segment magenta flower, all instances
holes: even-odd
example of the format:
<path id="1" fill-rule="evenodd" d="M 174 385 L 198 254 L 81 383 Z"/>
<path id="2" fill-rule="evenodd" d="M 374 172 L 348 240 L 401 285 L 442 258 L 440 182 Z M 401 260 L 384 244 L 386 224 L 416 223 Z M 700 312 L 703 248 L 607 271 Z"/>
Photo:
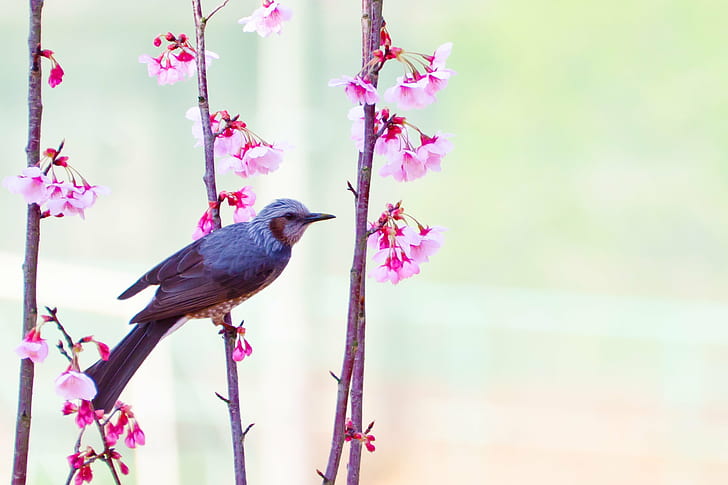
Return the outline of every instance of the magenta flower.
<path id="1" fill-rule="evenodd" d="M 246 339 L 242 338 L 238 338 L 236 346 L 233 352 L 233 360 L 237 362 L 244 360 L 244 358 L 252 354 L 252 347 Z"/>
<path id="2" fill-rule="evenodd" d="M 46 49 L 40 52 L 40 56 L 48 59 L 52 62 L 52 67 L 50 71 L 48 82 L 51 88 L 58 86 L 62 81 L 64 72 L 60 65 L 57 61 L 53 55 L 53 51 Z"/>
<path id="3" fill-rule="evenodd" d="M 159 85 L 170 85 L 190 77 L 195 77 L 197 68 L 196 61 L 196 51 L 189 43 L 188 37 L 184 34 L 175 35 L 168 33 L 155 38 L 154 43 L 156 47 L 161 46 L 163 39 L 170 43 L 165 48 L 159 56 L 155 57 L 145 54 L 139 56 L 139 62 L 147 64 L 149 77 L 156 77 Z M 210 65 L 213 59 L 220 58 L 216 53 L 205 50 L 206 65 Z"/>
<path id="4" fill-rule="evenodd" d="M 351 419 L 346 419 L 344 439 L 347 442 L 354 440 L 360 441 L 370 453 L 375 451 L 375 447 L 372 442 L 376 440 L 375 435 L 369 434 L 375 422 L 372 422 L 364 432 L 357 432 Z"/>
<path id="5" fill-rule="evenodd" d="M 55 392 L 66 400 L 81 399 L 90 401 L 94 398 L 97 392 L 95 382 L 85 374 L 74 370 L 68 370 L 55 379 Z"/>
<path id="6" fill-rule="evenodd" d="M 50 196 L 50 191 L 49 186 L 52 180 L 37 166 L 33 166 L 22 169 L 22 175 L 16 176 L 8 176 L 3 179 L 3 184 L 11 193 L 20 193 L 28 204 L 34 203 L 41 205 L 47 201 Z"/>
<path id="7" fill-rule="evenodd" d="M 195 230 L 192 236 L 193 240 L 196 240 L 212 232 L 214 226 L 212 216 L 211 209 L 208 208 L 198 222 Z"/>
<path id="8" fill-rule="evenodd" d="M 78 409 L 78 413 L 75 420 L 77 425 L 81 429 L 93 423 L 95 418 L 95 413 L 92 406 L 90 401 L 86 400 L 82 400 L 80 405 Z"/>
<path id="9" fill-rule="evenodd" d="M 353 104 L 376 104 L 379 98 L 375 88 L 368 80 L 364 80 L 358 75 L 353 78 L 343 74 L 342 77 L 337 79 L 333 79 L 329 81 L 328 86 L 333 87 L 340 86 L 344 86 L 345 93 Z"/>
<path id="10" fill-rule="evenodd" d="M 28 358 L 35 364 L 42 363 L 46 358 L 48 354 L 48 348 L 47 341 L 41 338 L 39 328 L 32 328 L 26 335 L 21 343 L 15 349 L 16 354 L 22 359 Z"/>
<path id="11" fill-rule="evenodd" d="M 256 215 L 256 211 L 252 208 L 256 200 L 256 196 L 251 186 L 245 186 L 238 191 L 230 192 L 224 191 L 220 193 L 219 199 L 221 200 L 226 199 L 231 206 L 235 207 L 233 215 L 234 222 L 246 222 L 252 219 Z"/>
<path id="12" fill-rule="evenodd" d="M 276 1 L 264 0 L 263 5 L 255 10 L 250 16 L 241 18 L 238 23 L 244 25 L 243 32 L 256 32 L 262 37 L 266 37 L 272 33 L 280 34 L 283 21 L 289 21 L 292 17 L 292 10 Z"/>
<path id="13" fill-rule="evenodd" d="M 127 434 L 125 438 L 125 443 L 128 448 L 135 448 L 137 445 L 142 446 L 145 444 L 145 434 L 141 429 L 136 421 L 134 421 L 133 425 L 129 427 Z"/>

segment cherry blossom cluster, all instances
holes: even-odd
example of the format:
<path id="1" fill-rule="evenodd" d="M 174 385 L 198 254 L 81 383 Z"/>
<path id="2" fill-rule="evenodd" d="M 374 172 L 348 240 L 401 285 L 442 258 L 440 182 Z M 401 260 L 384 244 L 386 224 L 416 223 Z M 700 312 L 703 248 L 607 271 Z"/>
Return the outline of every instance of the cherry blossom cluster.
<path id="1" fill-rule="evenodd" d="M 277 169 L 282 161 L 283 153 L 288 147 L 281 144 L 270 144 L 249 129 L 245 123 L 239 120 L 239 116 L 231 117 L 228 111 L 222 110 L 210 114 L 211 133 L 215 136 L 214 149 L 217 170 L 221 173 L 232 171 L 237 175 L 244 178 L 257 174 L 267 174 Z M 199 107 L 192 107 L 186 111 L 186 118 L 193 121 L 192 131 L 193 137 L 197 140 L 195 146 L 203 146 L 204 140 Z"/>
<path id="2" fill-rule="evenodd" d="M 63 79 L 64 71 L 54 56 L 54 52 L 47 49 L 42 49 L 44 50 L 39 50 L 38 55 L 45 58 L 49 59 L 52 63 L 52 67 L 49 76 L 48 82 L 51 88 L 55 88 L 57 86 L 61 83 Z"/>
<path id="3" fill-rule="evenodd" d="M 394 46 L 387 30 L 383 27 L 380 34 L 381 46 L 374 53 L 373 57 L 355 77 L 345 76 L 330 81 L 328 86 L 343 86 L 347 96 L 356 106 L 350 110 L 348 117 L 353 123 L 351 136 L 360 152 L 364 150 L 365 127 L 363 105 L 373 105 L 379 102 L 380 97 L 370 79 L 379 72 L 386 62 L 392 60 L 398 61 L 404 68 L 405 73 L 397 79 L 396 84 L 385 91 L 383 100 L 396 104 L 399 110 L 420 109 L 436 101 L 436 93 L 445 88 L 454 71 L 445 67 L 452 48 L 452 43 L 443 44 L 431 55 L 412 52 Z M 374 134 L 376 138 L 375 153 L 384 156 L 388 162 L 378 170 L 381 176 L 391 176 L 398 181 L 411 181 L 422 177 L 429 171 L 441 171 L 441 159 L 452 150 L 451 135 L 439 132 L 429 136 L 402 116 L 392 113 L 390 108 L 385 107 L 375 113 Z"/>
<path id="4" fill-rule="evenodd" d="M 242 324 L 236 328 L 237 338 L 236 344 L 232 356 L 233 360 L 237 362 L 244 360 L 244 358 L 251 355 L 253 350 L 251 345 L 249 343 L 245 338 L 246 330 Z"/>
<path id="5" fill-rule="evenodd" d="M 83 451 L 79 451 L 67 457 L 68 462 L 71 468 L 75 472 L 74 485 L 81 485 L 84 483 L 90 483 L 93 479 L 93 472 L 91 464 L 98 459 L 108 460 L 113 464 L 118 466 L 122 474 L 126 475 L 130 472 L 127 465 L 121 461 L 122 456 L 116 449 L 110 449 L 104 453 L 98 454 L 91 446 L 87 446 Z"/>
<path id="6" fill-rule="evenodd" d="M 84 219 L 86 209 L 90 208 L 96 201 L 98 196 L 107 194 L 111 191 L 105 186 L 91 184 L 74 168 L 68 162 L 68 157 L 60 155 L 64 143 L 58 149 L 48 148 L 43 153 L 43 158 L 35 165 L 23 169 L 21 175 L 13 176 L 8 176 L 3 179 L 3 185 L 11 192 L 21 194 L 28 204 L 38 204 L 41 208 L 41 217 L 77 215 Z M 63 172 L 66 177 L 59 177 L 59 172 Z"/>
<path id="7" fill-rule="evenodd" d="M 370 453 L 375 451 L 375 446 L 372 442 L 376 439 L 374 435 L 370 434 L 371 429 L 373 428 L 374 422 L 372 421 L 363 433 L 356 430 L 351 419 L 346 419 L 344 439 L 347 442 L 354 440 L 360 441 Z"/>
<path id="8" fill-rule="evenodd" d="M 282 29 L 282 22 L 289 21 L 292 17 L 292 10 L 276 1 L 268 0 L 263 0 L 262 6 L 256 9 L 250 16 L 241 18 L 238 23 L 243 25 L 243 32 L 257 32 L 260 36 L 265 38 L 272 33 L 280 34 Z"/>
<path id="9" fill-rule="evenodd" d="M 396 204 L 388 204 L 387 208 L 376 222 L 370 224 L 370 234 L 367 241 L 369 249 L 374 251 L 373 260 L 380 265 L 369 271 L 369 276 L 380 282 L 388 281 L 395 284 L 420 272 L 419 264 L 429 261 L 429 257 L 439 250 L 443 242 L 444 228 L 439 226 L 424 226 L 404 212 L 400 201 Z M 416 228 L 407 223 L 412 221 Z"/>
<path id="10" fill-rule="evenodd" d="M 170 32 L 166 34 L 161 34 L 153 39 L 154 47 L 161 47 L 163 42 L 168 42 L 163 52 L 156 57 L 144 54 L 139 57 L 139 62 L 147 64 L 149 77 L 156 77 L 159 85 L 171 85 L 196 75 L 197 64 L 196 59 L 196 50 L 190 45 L 188 36 L 183 33 L 176 36 Z M 205 55 L 207 65 L 219 57 L 216 53 L 206 50 Z"/>
<path id="11" fill-rule="evenodd" d="M 145 444 L 145 435 L 134 415 L 131 405 L 118 401 L 114 409 L 105 422 L 104 429 L 105 444 L 109 447 L 115 446 L 119 438 L 126 430 L 126 436 L 124 440 L 125 445 L 131 449 L 136 448 L 137 445 L 142 446 Z M 112 417 L 118 412 L 119 415 L 116 422 L 112 424 Z"/>
<path id="12" fill-rule="evenodd" d="M 107 417 L 103 410 L 94 410 L 92 402 L 97 392 L 95 382 L 87 375 L 80 371 L 79 355 L 87 344 L 94 345 L 102 360 L 108 360 L 111 351 L 107 345 L 89 336 L 74 341 L 67 332 L 58 318 L 57 309 L 47 308 L 47 314 L 43 315 L 39 324 L 28 332 L 22 342 L 15 350 L 19 357 L 31 359 L 36 364 L 44 361 L 48 354 L 48 345 L 46 340 L 41 337 L 41 328 L 48 323 L 55 323 L 65 339 L 66 345 L 61 339 L 57 346 L 60 351 L 69 361 L 69 367 L 56 378 L 54 385 L 56 391 L 65 401 L 62 408 L 63 415 L 75 415 L 75 422 L 82 436 L 87 426 L 98 423 L 103 431 L 104 450 L 98 453 L 90 446 L 80 450 L 80 437 L 77 443 L 75 453 L 68 456 L 68 461 L 73 471 L 75 484 L 79 485 L 85 482 L 91 482 L 93 478 L 92 463 L 98 459 L 116 464 L 123 475 L 128 473 L 130 469 L 121 461 L 122 455 L 114 448 L 120 436 L 126 433 L 124 443 L 129 449 L 145 443 L 145 436 L 129 405 L 118 401 Z M 118 413 L 118 417 L 115 423 L 111 421 Z"/>
<path id="13" fill-rule="evenodd" d="M 220 208 L 221 203 L 227 201 L 230 206 L 234 207 L 233 217 L 235 223 L 248 221 L 257 215 L 253 207 L 256 200 L 256 196 L 251 186 L 245 186 L 237 191 L 221 191 L 218 196 L 218 201 L 213 201 L 208 203 L 208 208 L 199 220 L 192 237 L 196 240 L 210 233 L 213 229 L 213 210 Z"/>
<path id="14" fill-rule="evenodd" d="M 375 113 L 375 121 L 374 128 L 378 136 L 375 143 L 375 154 L 384 156 L 387 161 L 379 170 L 379 174 L 384 177 L 391 176 L 399 182 L 415 180 L 422 177 L 429 171 L 441 171 L 441 162 L 443 157 L 452 150 L 452 144 L 449 140 L 453 135 L 436 132 L 432 137 L 423 132 L 404 117 L 391 114 L 387 107 Z M 365 123 L 363 106 L 359 105 L 352 108 L 349 112 L 348 116 L 352 123 L 351 137 L 359 151 L 364 151 Z"/>

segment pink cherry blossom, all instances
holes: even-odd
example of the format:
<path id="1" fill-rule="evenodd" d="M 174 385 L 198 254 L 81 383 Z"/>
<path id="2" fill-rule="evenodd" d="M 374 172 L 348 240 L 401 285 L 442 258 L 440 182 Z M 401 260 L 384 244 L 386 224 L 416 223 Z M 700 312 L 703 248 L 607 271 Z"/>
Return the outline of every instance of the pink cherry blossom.
<path id="1" fill-rule="evenodd" d="M 138 423 L 134 422 L 133 426 L 130 427 L 125 438 L 125 443 L 128 448 L 135 448 L 137 445 L 142 446 L 145 444 L 145 435 L 139 426 Z"/>
<path id="2" fill-rule="evenodd" d="M 272 145 L 257 141 L 247 143 L 241 148 L 239 152 L 223 158 L 218 161 L 217 167 L 223 173 L 231 170 L 237 175 L 244 177 L 248 177 L 257 174 L 266 174 L 277 169 L 282 161 L 283 156 L 283 152 L 287 147 L 280 144 L 274 144 Z"/>
<path id="3" fill-rule="evenodd" d="M 387 102 L 396 103 L 399 109 L 407 110 L 408 109 L 419 109 L 431 104 L 435 101 L 434 95 L 428 91 L 429 81 L 427 77 L 423 77 L 417 78 L 401 76 L 397 78 L 397 83 L 392 87 L 385 91 L 384 98 Z"/>
<path id="4" fill-rule="evenodd" d="M 446 229 L 440 226 L 433 226 L 431 227 L 420 227 L 417 235 L 419 240 L 416 244 L 410 244 L 409 250 L 409 254 L 413 261 L 420 263 L 429 261 L 429 257 L 438 251 L 444 241 L 444 233 Z M 410 231 L 415 232 L 409 225 L 407 227 Z"/>
<path id="5" fill-rule="evenodd" d="M 95 382 L 85 374 L 74 370 L 68 370 L 55 379 L 55 389 L 57 394 L 67 400 L 79 399 L 92 400 L 95 396 L 97 392 Z"/>
<path id="6" fill-rule="evenodd" d="M 390 155 L 390 160 L 379 169 L 379 174 L 384 177 L 391 175 L 394 179 L 401 182 L 414 180 L 423 177 L 428 170 L 423 159 L 417 152 L 409 149 L 405 149 Z"/>
<path id="7" fill-rule="evenodd" d="M 196 228 L 192 236 L 193 240 L 196 240 L 212 232 L 214 226 L 212 216 L 210 209 L 208 209 L 199 220 L 196 226 Z"/>
<path id="8" fill-rule="evenodd" d="M 61 83 L 63 78 L 64 72 L 60 65 L 56 63 L 56 65 L 52 67 L 49 77 L 48 82 L 52 89 L 57 86 Z"/>
<path id="9" fill-rule="evenodd" d="M 232 356 L 234 361 L 238 362 L 242 361 L 246 357 L 252 355 L 252 348 L 248 341 L 244 338 L 238 338 L 237 343 Z"/>
<path id="10" fill-rule="evenodd" d="M 264 0 L 263 5 L 255 10 L 250 16 L 241 18 L 238 23 L 244 25 L 243 32 L 256 32 L 262 37 L 266 37 L 272 33 L 280 34 L 283 21 L 289 21 L 292 17 L 292 10 L 276 1 Z"/>
<path id="11" fill-rule="evenodd" d="M 256 196 L 251 186 L 245 186 L 238 191 L 232 192 L 222 192 L 221 197 L 227 198 L 229 204 L 235 207 L 233 215 L 233 219 L 235 223 L 249 221 L 257 214 L 253 207 L 256 200 Z"/>
<path id="12" fill-rule="evenodd" d="M 444 156 L 452 150 L 453 144 L 448 140 L 453 136 L 450 134 L 444 134 L 438 131 L 432 138 L 425 135 L 421 135 L 421 145 L 417 149 L 417 153 L 420 159 L 424 161 L 425 166 L 428 170 L 437 171 L 441 171 L 441 161 Z"/>
<path id="13" fill-rule="evenodd" d="M 329 80 L 328 85 L 332 87 L 341 86 L 345 86 L 345 93 L 353 104 L 376 104 L 378 101 L 378 95 L 376 90 L 369 80 L 365 80 L 358 76 L 353 78 L 344 74 L 341 78 Z"/>
<path id="14" fill-rule="evenodd" d="M 394 249 L 390 248 L 381 250 L 374 254 L 372 258 L 375 262 L 381 265 L 371 270 L 369 274 L 380 282 L 390 281 L 392 284 L 396 284 L 402 280 L 410 277 L 420 272 L 419 266 L 405 254 L 402 249 Z"/>
<path id="15" fill-rule="evenodd" d="M 50 191 L 49 186 L 52 180 L 37 166 L 32 166 L 22 169 L 22 175 L 16 176 L 8 176 L 3 179 L 3 185 L 11 192 L 21 194 L 29 205 L 33 203 L 41 205 L 47 201 L 50 195 Z"/>
<path id="16" fill-rule="evenodd" d="M 216 157 L 221 157 L 230 155 L 234 153 L 238 153 L 240 149 L 245 143 L 245 138 L 241 129 L 235 129 L 240 126 L 244 127 L 245 123 L 237 122 L 231 126 L 226 126 L 226 119 L 231 120 L 228 112 L 223 110 L 210 114 L 211 130 L 213 134 L 217 134 L 214 144 L 214 153 Z M 200 114 L 199 107 L 195 106 L 187 110 L 185 117 L 193 121 L 192 134 L 196 141 L 195 147 L 204 145 L 204 139 Z"/>
<path id="17" fill-rule="evenodd" d="M 16 354 L 22 359 L 29 358 L 33 363 L 38 364 L 43 362 L 46 358 L 49 352 L 47 342 L 46 340 L 41 338 L 39 329 L 33 327 L 26 335 L 22 342 L 15 349 Z"/>
<path id="18" fill-rule="evenodd" d="M 48 82 L 51 88 L 55 88 L 57 86 L 62 82 L 64 73 L 63 69 L 53 55 L 53 51 L 46 49 L 40 51 L 40 56 L 48 59 L 52 62 L 52 67 L 49 75 Z"/>
<path id="19" fill-rule="evenodd" d="M 76 423 L 79 428 L 83 428 L 93 423 L 96 416 L 90 401 L 86 400 L 82 400 L 80 405 L 78 409 L 78 413 L 76 417 Z"/>
<path id="20" fill-rule="evenodd" d="M 58 217 L 62 216 L 79 215 L 82 219 L 85 218 L 85 210 L 93 205 L 97 199 L 98 195 L 107 195 L 110 191 L 107 187 L 95 185 L 77 185 L 67 182 L 54 181 L 48 186 L 50 190 L 50 196 L 46 204 L 48 210 L 50 215 Z"/>
<path id="21" fill-rule="evenodd" d="M 452 42 L 448 42 L 438 47 L 435 51 L 430 62 L 430 67 L 434 70 L 445 69 L 446 60 L 448 59 L 450 55 L 452 50 L 453 44 Z"/>
<path id="22" fill-rule="evenodd" d="M 156 77 L 159 85 L 170 85 L 190 77 L 195 77 L 197 68 L 196 61 L 196 51 L 189 43 L 188 37 L 184 34 L 174 35 L 170 33 L 155 38 L 154 45 L 158 48 L 162 43 L 162 38 L 169 42 L 160 55 L 155 57 L 145 54 L 139 56 L 139 62 L 147 64 L 149 77 Z M 211 64 L 213 59 L 220 58 L 215 52 L 205 50 L 206 65 Z"/>

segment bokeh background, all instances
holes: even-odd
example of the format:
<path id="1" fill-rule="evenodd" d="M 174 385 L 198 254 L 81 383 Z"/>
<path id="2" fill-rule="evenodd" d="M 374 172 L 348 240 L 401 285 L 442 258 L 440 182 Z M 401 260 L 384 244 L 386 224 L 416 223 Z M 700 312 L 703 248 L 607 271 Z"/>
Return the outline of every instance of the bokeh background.
<path id="1" fill-rule="evenodd" d="M 481 483 L 486 484 L 724 484 L 728 478 L 728 224 L 728 136 L 727 3 L 718 1 L 640 0 L 611 2 L 522 0 L 385 2 L 385 16 L 396 45 L 428 54 L 445 41 L 455 42 L 449 65 L 458 73 L 433 107 L 406 113 L 422 130 L 453 132 L 456 149 L 443 161 L 443 172 L 406 184 L 374 178 L 372 219 L 384 204 L 402 199 L 407 210 L 426 223 L 447 226 L 446 244 L 417 277 L 395 286 L 370 281 L 365 420 L 376 420 L 377 451 L 364 457 L 363 482 L 381 484 Z M 318 484 L 314 469 L 326 466 L 336 388 L 327 371 L 340 369 L 352 242 L 352 199 L 345 182 L 354 179 L 355 152 L 349 139 L 348 100 L 326 81 L 359 68 L 359 2 L 290 0 L 295 16 L 281 35 L 266 39 L 243 33 L 236 21 L 258 5 L 235 0 L 214 18 L 208 29 L 208 47 L 222 57 L 210 69 L 211 107 L 239 113 L 263 137 L 295 145 L 278 172 L 242 182 L 232 174 L 219 177 L 221 190 L 252 184 L 259 196 L 258 208 L 280 195 L 302 199 L 311 209 L 335 213 L 339 218 L 313 227 L 301 242 L 283 279 L 234 312 L 235 320 L 245 319 L 254 354 L 240 366 L 245 423 L 257 423 L 246 439 L 250 484 Z M 38 303 L 59 307 L 62 320 L 77 337 L 90 333 L 112 344 L 127 331 L 126 320 L 146 302 L 144 296 L 122 303 L 114 298 L 143 272 L 188 241 L 205 206 L 200 149 L 194 147 L 185 111 L 197 101 L 194 81 L 159 88 L 136 57 L 153 52 L 152 37 L 165 31 L 193 33 L 189 2 L 102 2 L 66 0 L 46 3 L 43 47 L 54 50 L 67 74 L 61 87 L 44 90 L 43 147 L 66 141 L 66 154 L 90 181 L 113 189 L 86 217 L 43 221 Z M 226 410 L 213 392 L 224 392 L 222 346 L 208 322 L 190 324 L 161 345 L 126 392 L 147 435 L 148 446 L 125 454 L 134 471 L 126 483 L 231 483 Z M 0 305 L 0 481 L 10 478 L 18 363 L 11 349 L 19 341 L 21 278 L 25 207 L 20 197 L 1 190 Z M 0 129 L 1 175 L 17 174 L 25 164 L 26 116 L 26 5 L 9 1 L 0 20 L 4 32 Z M 52 392 L 52 381 L 65 364 L 54 353 L 37 372 L 29 484 L 58 483 L 65 479 L 76 426 L 60 414 L 61 400 Z M 402 73 L 394 64 L 384 71 L 383 87 Z M 95 483 L 111 483 L 100 466 Z"/>

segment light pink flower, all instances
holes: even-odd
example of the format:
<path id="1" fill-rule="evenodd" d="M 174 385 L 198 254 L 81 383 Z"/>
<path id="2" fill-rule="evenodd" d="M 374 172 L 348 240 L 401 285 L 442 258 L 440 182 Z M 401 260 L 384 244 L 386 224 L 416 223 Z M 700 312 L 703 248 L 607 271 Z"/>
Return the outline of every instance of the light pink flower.
<path id="1" fill-rule="evenodd" d="M 434 70 L 445 69 L 446 60 L 448 59 L 450 55 L 452 50 L 453 44 L 452 42 L 448 42 L 438 47 L 435 51 L 430 62 L 430 67 Z"/>
<path id="2" fill-rule="evenodd" d="M 367 80 L 362 79 L 360 76 L 352 77 L 343 74 L 342 77 L 337 79 L 333 79 L 329 81 L 328 86 L 333 87 L 340 86 L 344 86 L 345 93 L 353 104 L 376 104 L 378 101 L 378 95 L 376 90 L 372 84 Z"/>
<path id="3" fill-rule="evenodd" d="M 266 37 L 272 33 L 280 34 L 282 27 L 282 22 L 292 19 L 292 10 L 276 1 L 264 0 L 263 5 L 255 10 L 250 16 L 241 18 L 238 23 L 244 25 L 243 32 L 256 32 L 262 37 Z"/>
<path id="4" fill-rule="evenodd" d="M 194 77 L 196 73 L 196 60 L 194 50 L 188 47 L 179 47 L 179 53 L 167 50 L 155 58 L 146 54 L 139 56 L 139 63 L 147 63 L 148 73 L 150 77 L 156 77 L 159 85 L 171 85 L 190 77 Z M 219 59 L 218 55 L 211 51 L 205 51 L 206 63 L 207 67 L 211 64 L 213 59 Z"/>
<path id="5" fill-rule="evenodd" d="M 196 228 L 192 236 L 193 240 L 196 240 L 212 232 L 213 228 L 213 222 L 211 212 L 208 208 L 199 220 L 196 226 Z"/>
<path id="6" fill-rule="evenodd" d="M 384 177 L 391 175 L 396 180 L 401 182 L 414 180 L 423 177 L 427 171 L 426 163 L 417 152 L 410 149 L 404 149 L 394 153 L 390 153 L 390 158 L 388 162 L 379 169 L 379 174 Z"/>
<path id="7" fill-rule="evenodd" d="M 105 195 L 111 192 L 106 186 L 90 185 L 75 185 L 68 182 L 63 182 L 55 181 L 48 185 L 51 192 L 46 205 L 49 211 L 50 215 L 55 216 L 79 215 L 82 219 L 85 218 L 85 210 L 93 205 L 97 199 L 98 195 Z"/>
<path id="8" fill-rule="evenodd" d="M 417 263 L 428 262 L 430 256 L 437 252 L 444 242 L 444 233 L 446 229 L 440 226 L 434 226 L 430 227 L 421 227 L 416 235 L 418 240 L 416 244 L 410 244 L 408 253 L 411 259 Z M 415 232 L 409 225 L 406 229 L 414 233 Z"/>
<path id="9" fill-rule="evenodd" d="M 66 400 L 80 399 L 87 400 L 92 400 L 95 396 L 97 392 L 95 383 L 90 377 L 83 373 L 71 370 L 68 370 L 60 375 L 55 381 L 55 392 Z"/>
<path id="10" fill-rule="evenodd" d="M 444 134 L 438 131 L 432 138 L 425 135 L 421 135 L 421 146 L 417 148 L 417 153 L 420 159 L 424 161 L 426 169 L 439 172 L 441 168 L 440 164 L 443 157 L 452 150 L 453 144 L 448 140 L 453 136 L 450 134 Z"/>
<path id="11" fill-rule="evenodd" d="M 348 111 L 347 118 L 352 121 L 351 134 L 351 138 L 354 142 L 355 146 L 360 152 L 363 151 L 365 130 L 364 115 L 363 105 L 356 105 Z"/>
<path id="12" fill-rule="evenodd" d="M 49 185 L 52 180 L 36 166 L 32 166 L 22 169 L 22 175 L 16 176 L 8 176 L 3 179 L 3 184 L 11 193 L 20 193 L 28 204 L 34 203 L 41 205 L 47 201 L 50 195 Z"/>
<path id="13" fill-rule="evenodd" d="M 406 110 L 416 108 L 416 109 L 423 108 L 435 101 L 435 96 L 428 91 L 429 81 L 427 77 L 422 77 L 418 79 L 402 76 L 397 78 L 397 83 L 392 87 L 386 90 L 383 98 L 388 102 L 397 104 L 399 109 Z"/>
<path id="14" fill-rule="evenodd" d="M 283 152 L 287 147 L 280 144 L 275 144 L 271 145 L 257 141 L 247 143 L 241 148 L 239 152 L 223 158 L 218 161 L 218 169 L 223 173 L 231 170 L 236 174 L 242 177 L 248 177 L 257 174 L 266 174 L 277 169 L 282 161 L 283 156 Z"/>
<path id="15" fill-rule="evenodd" d="M 15 349 L 16 354 L 22 359 L 29 358 L 33 363 L 38 364 L 43 362 L 46 358 L 48 354 L 48 348 L 47 341 L 40 336 L 40 332 L 37 328 L 33 328 L 26 335 L 21 343 Z"/>

